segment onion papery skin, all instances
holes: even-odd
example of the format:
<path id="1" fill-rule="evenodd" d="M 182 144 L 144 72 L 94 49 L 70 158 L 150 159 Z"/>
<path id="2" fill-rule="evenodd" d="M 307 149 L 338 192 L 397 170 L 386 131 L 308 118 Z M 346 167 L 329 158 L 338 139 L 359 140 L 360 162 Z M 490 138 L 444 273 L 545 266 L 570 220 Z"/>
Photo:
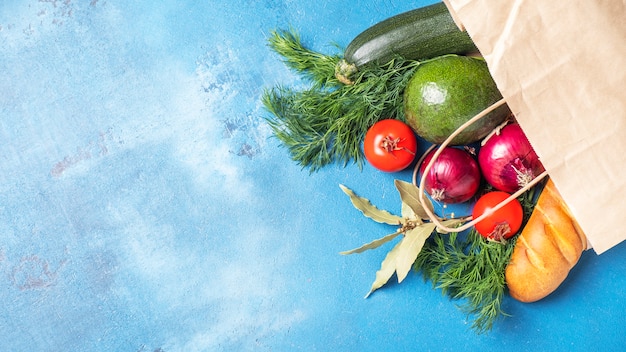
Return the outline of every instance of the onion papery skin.
<path id="1" fill-rule="evenodd" d="M 502 128 L 500 132 L 491 136 L 480 149 L 478 155 L 478 162 L 482 173 L 486 181 L 496 189 L 504 192 L 513 193 L 517 191 L 545 170 L 536 153 L 518 123 L 512 123 Z"/>
<path id="2" fill-rule="evenodd" d="M 429 163 L 437 149 L 432 150 L 425 156 L 420 168 L 421 177 L 425 177 L 424 184 L 424 190 L 430 195 L 433 200 L 449 204 L 462 203 L 471 199 L 476 193 L 480 187 L 481 175 L 478 164 L 474 157 L 468 152 L 462 149 L 451 147 L 446 147 L 440 154 L 429 171 L 428 175 L 424 175 L 425 168 Z"/>

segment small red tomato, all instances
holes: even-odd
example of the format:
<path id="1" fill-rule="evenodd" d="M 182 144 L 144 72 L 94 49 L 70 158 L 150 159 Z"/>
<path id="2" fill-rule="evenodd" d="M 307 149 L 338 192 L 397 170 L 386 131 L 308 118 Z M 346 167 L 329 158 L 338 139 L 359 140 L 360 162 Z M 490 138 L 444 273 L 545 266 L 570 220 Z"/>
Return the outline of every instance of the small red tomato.
<path id="1" fill-rule="evenodd" d="M 484 237 L 491 240 L 500 241 L 511 237 L 518 232 L 521 227 L 523 218 L 523 209 L 520 203 L 516 198 L 496 211 L 489 215 L 483 220 L 479 222 L 475 225 L 476 230 Z M 474 206 L 472 216 L 475 219 L 490 210 L 509 197 L 510 194 L 500 191 L 494 191 L 487 193 L 480 197 Z"/>
<path id="2" fill-rule="evenodd" d="M 400 171 L 408 167 L 413 161 L 416 155 L 417 149 L 417 139 L 413 130 L 406 124 L 401 121 L 394 119 L 386 119 L 377 122 L 369 128 L 365 136 L 363 146 L 364 154 L 369 163 L 376 168 L 385 172 L 395 172 Z"/>

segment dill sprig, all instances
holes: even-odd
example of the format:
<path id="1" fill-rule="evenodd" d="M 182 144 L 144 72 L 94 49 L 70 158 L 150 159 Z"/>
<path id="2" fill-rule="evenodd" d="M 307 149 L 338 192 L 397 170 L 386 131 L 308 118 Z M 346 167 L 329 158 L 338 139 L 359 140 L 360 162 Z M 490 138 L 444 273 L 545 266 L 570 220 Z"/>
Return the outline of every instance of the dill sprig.
<path id="1" fill-rule="evenodd" d="M 464 301 L 458 306 L 461 310 L 474 319 L 470 327 L 478 333 L 484 333 L 490 331 L 497 320 L 509 314 L 503 310 L 502 303 L 507 290 L 505 275 L 505 270 L 511 258 L 517 237 L 512 238 L 503 243 L 486 240 L 473 228 L 461 234 L 456 233 L 442 234 L 435 232 L 425 244 L 415 262 L 413 268 L 421 273 L 425 280 L 432 282 L 433 286 L 452 299 Z M 523 194 L 518 198 L 524 210 L 523 226 L 528 221 L 537 199 L 541 185 L 537 185 Z M 489 191 L 488 187 L 485 192 Z"/>
<path id="2" fill-rule="evenodd" d="M 328 164 L 335 163 L 346 165 L 353 160 L 361 168 L 364 160 L 361 143 L 369 127 L 383 118 L 396 118 L 404 121 L 402 101 L 403 90 L 419 62 L 397 58 L 383 65 L 374 65 L 362 67 L 350 77 L 354 84 L 344 84 L 335 77 L 335 70 L 342 57 L 338 55 L 325 55 L 311 50 L 303 46 L 297 33 L 290 31 L 272 31 L 269 41 L 270 48 L 283 57 L 286 65 L 312 84 L 309 87 L 301 90 L 285 86 L 277 86 L 264 90 L 261 99 L 266 109 L 272 116 L 266 119 L 274 134 L 289 151 L 293 160 L 313 172 Z"/>
<path id="3" fill-rule="evenodd" d="M 311 50 L 303 46 L 299 34 L 294 30 L 279 30 L 271 31 L 268 41 L 268 46 L 276 53 L 282 57 L 286 66 L 298 73 L 304 78 L 312 82 L 315 88 L 319 88 L 327 86 L 338 86 L 339 82 L 334 75 L 336 66 L 341 59 L 340 55 L 328 55 Z"/>
<path id="4" fill-rule="evenodd" d="M 446 235 L 435 233 L 430 241 L 425 244 L 414 265 L 415 269 L 419 270 L 425 279 L 431 281 L 435 288 L 441 289 L 443 293 L 456 300 L 466 300 L 458 306 L 466 314 L 474 318 L 471 328 L 480 334 L 492 329 L 493 325 L 498 318 L 508 315 L 501 306 L 506 290 L 505 276 L 504 272 L 514 248 L 515 240 L 502 243 L 487 241 L 472 228 L 464 237 L 454 233 Z"/>

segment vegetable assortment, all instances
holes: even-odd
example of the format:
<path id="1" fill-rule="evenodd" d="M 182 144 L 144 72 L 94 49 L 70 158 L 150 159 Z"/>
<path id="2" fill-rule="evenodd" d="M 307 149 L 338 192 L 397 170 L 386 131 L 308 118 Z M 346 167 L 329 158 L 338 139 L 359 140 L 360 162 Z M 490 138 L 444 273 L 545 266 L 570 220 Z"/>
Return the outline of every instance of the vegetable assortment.
<path id="1" fill-rule="evenodd" d="M 521 240 L 529 255 L 543 251 L 533 247 L 538 241 L 529 242 L 547 220 L 536 212 L 570 214 L 562 203 L 556 211 L 553 190 L 549 202 L 539 194 L 540 210 L 535 211 L 540 182 L 547 174 L 528 140 L 506 106 L 480 58 L 463 56 L 475 50 L 471 39 L 454 27 L 444 4 L 440 3 L 393 17 L 370 28 L 355 38 L 343 55 L 326 55 L 307 49 L 294 31 L 273 31 L 269 39 L 269 46 L 284 59 L 285 64 L 299 74 L 310 85 L 302 90 L 280 86 L 263 91 L 262 101 L 271 117 L 266 118 L 275 135 L 289 151 L 294 161 L 313 172 L 335 161 L 346 166 L 351 160 L 361 167 L 365 160 L 381 172 L 396 172 L 414 166 L 412 182 L 394 180 L 401 202 L 401 214 L 397 215 L 379 208 L 344 185 L 339 185 L 354 207 L 369 219 L 395 227 L 391 233 L 340 254 L 347 255 L 372 250 L 392 241 L 397 241 L 384 258 L 366 297 L 385 285 L 394 274 L 401 283 L 413 269 L 452 299 L 464 301 L 459 307 L 473 319 L 472 328 L 479 333 L 489 331 L 497 319 L 507 315 L 500 306 L 509 287 L 516 287 L 511 295 L 521 301 L 536 299 L 527 295 L 524 281 L 530 274 L 540 286 L 549 287 L 538 300 L 556 289 L 578 259 L 584 247 L 577 245 L 565 264 L 546 261 L 557 272 L 549 283 L 541 281 L 546 275 L 528 269 L 521 259 L 511 260 Z M 433 202 L 442 205 L 464 203 L 472 206 L 471 216 L 461 217 L 435 213 Z M 423 156 L 417 155 L 419 143 L 432 144 Z M 558 234 L 559 238 L 584 239 L 584 235 Z M 534 263 L 542 263 L 542 258 L 527 258 Z M 448 147 L 453 140 L 462 142 Z M 480 145 L 466 145 L 481 140 Z M 473 98 L 488 91 L 485 97 Z"/>
<path id="2" fill-rule="evenodd" d="M 268 42 L 270 48 L 280 56 L 288 67 L 302 77 L 309 86 L 302 89 L 280 86 L 264 90 L 261 100 L 271 115 L 267 120 L 275 135 L 289 151 L 293 160 L 313 172 L 331 163 L 347 164 L 354 161 L 360 168 L 364 161 L 361 143 L 368 129 L 379 120 L 393 118 L 404 121 L 403 91 L 418 66 L 444 53 L 461 54 L 477 52 L 468 35 L 459 31 L 443 3 L 438 3 L 384 20 L 355 38 L 348 46 L 344 55 L 337 54 L 327 55 L 307 48 L 302 44 L 299 34 L 293 30 L 276 30 L 271 32 Z"/>

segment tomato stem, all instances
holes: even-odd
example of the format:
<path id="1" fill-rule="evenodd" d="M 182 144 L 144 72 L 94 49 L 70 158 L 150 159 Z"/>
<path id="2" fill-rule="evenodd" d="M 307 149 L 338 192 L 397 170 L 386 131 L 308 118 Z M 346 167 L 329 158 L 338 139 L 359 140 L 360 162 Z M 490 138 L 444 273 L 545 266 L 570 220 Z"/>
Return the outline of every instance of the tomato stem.
<path id="1" fill-rule="evenodd" d="M 394 152 L 392 151 L 404 150 L 412 155 L 415 155 L 415 153 L 409 149 L 405 147 L 400 147 L 398 144 L 405 140 L 404 139 L 399 137 L 395 139 L 390 136 L 387 136 L 382 139 L 381 144 L 381 148 L 390 153 Z"/>
<path id="2" fill-rule="evenodd" d="M 487 236 L 487 239 L 491 241 L 500 243 L 505 244 L 507 235 L 511 232 L 511 228 L 507 222 L 506 222 L 496 225 L 496 226 L 492 232 Z"/>

